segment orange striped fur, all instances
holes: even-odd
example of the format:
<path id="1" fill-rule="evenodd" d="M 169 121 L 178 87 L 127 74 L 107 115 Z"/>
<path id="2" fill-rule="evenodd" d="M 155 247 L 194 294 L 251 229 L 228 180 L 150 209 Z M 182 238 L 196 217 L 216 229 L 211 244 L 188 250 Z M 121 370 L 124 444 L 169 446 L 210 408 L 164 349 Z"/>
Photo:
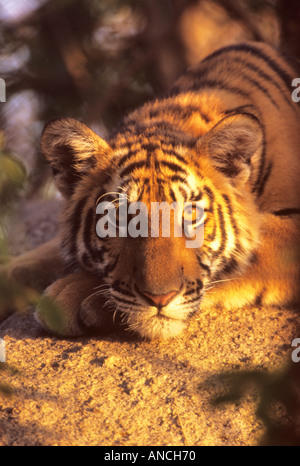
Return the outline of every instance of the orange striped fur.
<path id="1" fill-rule="evenodd" d="M 65 326 L 59 332 L 66 335 L 78 335 L 94 327 L 110 325 L 115 314 L 128 326 L 146 338 L 165 338 L 178 334 L 187 324 L 191 316 L 205 307 L 218 306 L 224 309 L 249 305 L 289 306 L 297 303 L 299 282 L 299 248 L 298 244 L 300 204 L 299 191 L 300 171 L 299 154 L 300 140 L 299 107 L 291 98 L 291 82 L 298 74 L 279 52 L 264 44 L 250 43 L 226 47 L 212 54 L 178 80 L 166 95 L 137 109 L 124 119 L 107 143 L 81 123 L 70 118 L 50 122 L 42 134 L 41 148 L 52 167 L 58 187 L 66 197 L 66 205 L 61 220 L 61 236 L 63 257 L 71 272 L 50 286 L 46 293 L 57 300 L 65 310 Z M 156 238 L 99 238 L 96 234 L 96 204 L 100 197 L 115 202 L 120 193 L 125 194 L 129 202 L 142 201 L 148 206 L 153 202 L 194 202 L 201 199 L 205 210 L 203 247 L 195 249 L 186 248 L 184 237 Z M 51 326 L 48 318 L 37 311 L 37 318 L 46 327 Z"/>

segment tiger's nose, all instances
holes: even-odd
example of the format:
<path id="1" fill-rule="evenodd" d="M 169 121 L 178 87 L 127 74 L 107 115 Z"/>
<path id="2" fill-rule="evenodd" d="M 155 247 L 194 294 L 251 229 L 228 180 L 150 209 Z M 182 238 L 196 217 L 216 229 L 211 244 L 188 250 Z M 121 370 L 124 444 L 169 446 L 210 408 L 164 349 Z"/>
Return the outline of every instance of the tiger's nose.
<path id="1" fill-rule="evenodd" d="M 161 295 L 155 295 L 145 291 L 140 293 L 150 300 L 153 305 L 159 308 L 161 308 L 165 306 L 171 302 L 175 297 L 178 293 L 178 291 L 173 290 L 169 292 L 169 293 Z"/>

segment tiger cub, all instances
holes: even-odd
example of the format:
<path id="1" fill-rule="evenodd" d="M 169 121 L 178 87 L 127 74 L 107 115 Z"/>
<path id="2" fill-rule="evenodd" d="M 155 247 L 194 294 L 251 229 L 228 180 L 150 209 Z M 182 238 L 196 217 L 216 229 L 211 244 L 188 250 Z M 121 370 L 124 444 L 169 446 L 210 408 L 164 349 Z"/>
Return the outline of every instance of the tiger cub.
<path id="1" fill-rule="evenodd" d="M 126 117 L 108 141 L 103 140 L 83 124 L 70 118 L 54 120 L 45 127 L 41 140 L 41 150 L 52 167 L 57 187 L 66 198 L 59 237 L 48 244 L 26 256 L 24 271 L 34 270 L 32 277 L 52 274 L 52 279 L 61 277 L 46 289 L 46 294 L 58 302 L 64 313 L 64 325 L 57 330 L 51 327 L 51 318 L 37 309 L 36 317 L 42 325 L 64 335 L 79 335 L 93 328 L 104 328 L 112 323 L 116 314 L 131 329 L 146 338 L 169 338 L 184 330 L 194 312 L 217 305 L 223 310 L 251 305 L 278 306 L 292 306 L 297 303 L 299 287 L 300 141 L 299 107 L 292 99 L 292 81 L 298 73 L 280 52 L 263 43 L 246 43 L 223 48 L 213 53 L 179 79 L 166 95 L 139 108 Z M 188 247 L 191 240 L 184 230 L 181 235 L 169 234 L 123 235 L 118 216 L 121 198 L 129 205 L 138 202 L 147 207 L 149 214 L 152 203 L 177 204 L 180 210 L 171 217 L 181 224 L 187 214 L 193 226 L 193 233 L 202 228 L 203 240 L 199 247 Z M 115 234 L 102 237 L 96 233 L 97 223 L 102 218 L 96 210 L 100 200 L 116 208 Z M 152 218 L 148 213 L 148 233 Z M 64 267 L 69 264 L 68 273 L 64 276 Z"/>

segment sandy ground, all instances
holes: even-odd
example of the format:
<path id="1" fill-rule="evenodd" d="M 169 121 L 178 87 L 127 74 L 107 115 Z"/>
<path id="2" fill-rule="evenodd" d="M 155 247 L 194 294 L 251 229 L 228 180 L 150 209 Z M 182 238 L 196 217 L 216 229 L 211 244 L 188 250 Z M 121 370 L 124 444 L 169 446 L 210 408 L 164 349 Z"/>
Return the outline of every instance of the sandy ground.
<path id="1" fill-rule="evenodd" d="M 219 311 L 200 313 L 192 320 L 189 327 L 179 338 L 166 341 L 142 341 L 125 331 L 72 340 L 57 339 L 41 330 L 35 322 L 31 312 L 13 315 L 0 324 L 0 337 L 4 338 L 6 345 L 7 363 L 0 363 L 0 384 L 7 384 L 12 392 L 8 395 L 0 394 L 0 445 L 81 445 L 138 446 L 255 445 L 260 443 L 265 433 L 265 426 L 256 413 L 261 394 L 255 385 L 248 386 L 239 402 L 215 406 L 212 400 L 225 392 L 227 387 L 217 375 L 231 371 L 242 373 L 246 370 L 257 370 L 263 373 L 281 370 L 291 358 L 291 341 L 296 338 L 299 325 L 299 315 L 290 310 L 281 310 L 257 308 L 224 313 Z M 274 416 L 278 414 L 282 422 L 288 422 L 282 407 L 273 405 Z"/>
<path id="2" fill-rule="evenodd" d="M 249 387 L 239 403 L 215 407 L 212 403 L 213 399 L 224 392 L 224 385 L 216 378 L 217 374 L 233 370 L 237 372 L 247 370 L 273 371 L 281 368 L 289 357 L 291 340 L 295 337 L 296 315 L 289 311 L 250 309 L 224 315 L 219 312 L 199 315 L 180 338 L 162 342 L 146 342 L 135 339 L 126 332 L 110 335 L 74 340 L 60 340 L 42 333 L 34 321 L 31 314 L 11 316 L 1 325 L 0 336 L 6 341 L 7 363 L 1 379 L 13 388 L 13 395 L 0 398 L 0 445 L 208 445 L 254 445 L 260 442 L 264 434 L 264 424 L 255 414 L 260 393 L 253 387 Z"/>

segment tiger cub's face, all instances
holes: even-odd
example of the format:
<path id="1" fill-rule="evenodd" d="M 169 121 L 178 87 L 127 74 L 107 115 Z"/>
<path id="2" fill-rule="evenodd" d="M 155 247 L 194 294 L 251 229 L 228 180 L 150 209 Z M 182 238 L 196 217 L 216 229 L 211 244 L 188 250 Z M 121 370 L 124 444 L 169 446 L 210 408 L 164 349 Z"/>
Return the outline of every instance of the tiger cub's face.
<path id="1" fill-rule="evenodd" d="M 147 338 L 164 338 L 176 335 L 185 327 L 190 316 L 200 307 L 208 290 L 225 277 L 234 277 L 246 267 L 258 242 L 259 220 L 251 190 L 252 162 L 261 150 L 261 136 L 256 119 L 245 115 L 235 115 L 226 118 L 199 140 L 185 137 L 185 142 L 172 143 L 159 135 L 138 134 L 120 137 L 111 147 L 80 122 L 70 119 L 57 120 L 46 127 L 42 139 L 42 150 L 51 163 L 58 187 L 68 199 L 63 220 L 63 246 L 69 261 L 99 275 L 99 293 L 103 294 L 106 310 L 120 311 L 130 328 Z M 169 231 L 163 229 L 164 209 L 168 210 Z M 155 217 L 152 207 L 155 203 L 162 208 Z M 176 210 L 167 208 L 176 205 Z M 132 209 L 134 205 L 141 208 Z"/>

